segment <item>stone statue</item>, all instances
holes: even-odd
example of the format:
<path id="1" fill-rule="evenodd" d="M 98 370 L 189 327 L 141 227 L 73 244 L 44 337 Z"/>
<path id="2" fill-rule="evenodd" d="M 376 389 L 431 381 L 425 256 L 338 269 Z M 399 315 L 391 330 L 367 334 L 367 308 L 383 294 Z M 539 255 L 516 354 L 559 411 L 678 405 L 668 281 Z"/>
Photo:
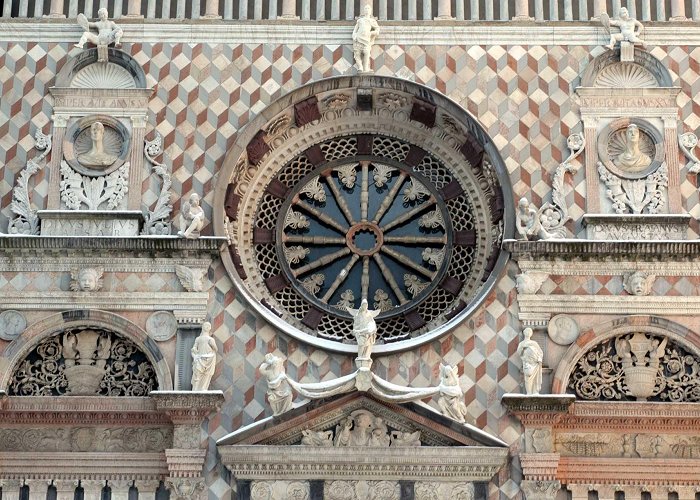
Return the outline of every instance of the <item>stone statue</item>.
<path id="1" fill-rule="evenodd" d="M 204 212 L 200 205 L 200 196 L 196 193 L 192 193 L 189 198 L 189 201 L 183 204 L 182 213 L 182 217 L 189 223 L 183 231 L 178 231 L 179 236 L 190 239 L 195 239 L 200 236 L 200 232 L 204 225 L 205 221 Z M 187 224 L 183 223 L 183 227 Z"/>
<path id="2" fill-rule="evenodd" d="M 529 202 L 524 196 L 519 201 L 516 211 L 516 227 L 518 232 L 523 240 L 536 240 L 540 239 L 544 240 L 553 238 L 553 235 L 548 232 L 542 225 L 540 218 L 541 211 L 537 210 L 534 205 Z"/>
<path id="3" fill-rule="evenodd" d="M 648 275 L 640 271 L 638 271 L 624 276 L 623 282 L 624 290 L 628 292 L 630 295 L 641 296 L 645 296 L 651 294 L 651 289 L 656 278 L 656 275 Z"/>
<path id="4" fill-rule="evenodd" d="M 450 365 L 444 365 L 440 364 L 440 374 L 441 380 L 439 386 L 440 396 L 438 400 L 438 404 L 443 414 L 444 415 L 461 423 L 466 423 L 467 409 L 464 400 L 464 394 L 459 384 L 459 380 L 457 368 Z"/>
<path id="5" fill-rule="evenodd" d="M 356 66 L 360 72 L 367 72 L 371 71 L 370 62 L 371 50 L 379 33 L 379 27 L 376 19 L 372 15 L 372 5 L 368 3 L 363 8 L 363 14 L 358 17 L 352 36 L 353 42 L 353 53 Z"/>
<path id="6" fill-rule="evenodd" d="M 419 430 L 412 433 L 408 432 L 392 431 L 391 436 L 391 447 L 410 447 L 421 446 L 421 433 Z"/>
<path id="7" fill-rule="evenodd" d="M 104 126 L 101 122 L 97 121 L 90 126 L 90 133 L 92 142 L 92 146 L 89 151 L 78 156 L 78 160 L 83 166 L 97 168 L 105 167 L 111 165 L 116 161 L 118 157 L 105 152 L 104 149 Z"/>
<path id="8" fill-rule="evenodd" d="M 265 356 L 264 361 L 259 368 L 260 372 L 267 378 L 267 383 L 268 387 L 267 392 L 269 403 L 273 411 L 273 415 L 279 415 L 291 409 L 293 396 L 291 389 L 287 381 L 282 359 L 269 352 Z"/>
<path id="9" fill-rule="evenodd" d="M 615 166 L 627 172 L 638 172 L 643 170 L 649 166 L 652 161 L 650 157 L 641 151 L 639 147 L 640 135 L 638 126 L 634 124 L 630 124 L 625 131 L 625 150 L 612 160 Z"/>
<path id="10" fill-rule="evenodd" d="M 645 42 L 640 37 L 643 27 L 642 23 L 630 17 L 627 8 L 623 7 L 619 11 L 619 15 L 618 19 L 611 19 L 605 14 L 601 14 L 600 18 L 604 28 L 611 34 L 610 42 L 606 47 L 611 50 L 614 49 L 616 43 L 621 42 L 626 42 L 646 46 Z M 620 33 L 611 33 L 610 26 L 616 26 L 620 28 Z"/>
<path id="11" fill-rule="evenodd" d="M 204 391 L 208 390 L 211 379 L 214 373 L 216 361 L 217 347 L 214 339 L 210 336 L 211 326 L 209 322 L 202 323 L 202 328 L 200 336 L 196 339 L 191 351 L 193 362 L 192 368 L 193 372 L 191 382 L 193 391 Z"/>
<path id="12" fill-rule="evenodd" d="M 79 14 L 77 19 L 79 25 L 85 30 L 79 42 L 75 46 L 82 49 L 86 42 L 90 42 L 98 47 L 98 61 L 103 62 L 107 61 L 107 48 L 112 42 L 118 47 L 124 31 L 112 21 L 108 20 L 108 12 L 106 8 L 100 8 L 97 13 L 99 21 L 95 22 L 89 22 L 84 14 Z M 89 30 L 96 29 L 98 33 L 96 35 Z"/>
<path id="13" fill-rule="evenodd" d="M 518 346 L 517 352 L 522 361 L 522 368 L 524 379 L 526 394 L 529 395 L 539 394 L 542 382 L 542 372 L 543 352 L 538 343 L 530 339 L 534 331 L 530 328 L 525 328 L 523 332 L 524 339 Z"/>
<path id="14" fill-rule="evenodd" d="M 358 354 L 357 358 L 363 360 L 371 359 L 371 354 L 372 348 L 376 341 L 377 326 L 374 319 L 382 310 L 369 310 L 367 300 L 363 298 L 359 309 L 346 308 L 354 318 L 353 327 L 353 333 L 356 339 L 358 347 Z"/>
<path id="15" fill-rule="evenodd" d="M 97 291 L 101 289 L 103 285 L 102 275 L 103 277 L 103 268 L 85 268 L 77 269 L 75 268 L 71 270 L 71 280 L 70 287 L 71 291 L 81 291 L 86 292 Z"/>
<path id="16" fill-rule="evenodd" d="M 302 430 L 302 435 L 301 444 L 306 446 L 329 447 L 333 446 L 333 431 L 320 431 Z"/>

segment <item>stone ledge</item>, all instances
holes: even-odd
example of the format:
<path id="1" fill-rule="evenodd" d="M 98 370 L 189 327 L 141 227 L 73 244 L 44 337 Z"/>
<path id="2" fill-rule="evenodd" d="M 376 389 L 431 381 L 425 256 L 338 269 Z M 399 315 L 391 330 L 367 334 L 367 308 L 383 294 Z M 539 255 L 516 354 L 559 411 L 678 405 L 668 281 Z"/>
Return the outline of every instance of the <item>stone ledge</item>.
<path id="1" fill-rule="evenodd" d="M 655 459 L 586 457 L 561 457 L 559 463 L 557 474 L 557 479 L 566 484 L 587 484 L 593 481 L 597 484 L 624 485 L 690 485 L 694 486 L 700 483 L 700 461 L 689 459 L 677 459 L 659 458 Z"/>
<path id="2" fill-rule="evenodd" d="M 65 252 L 99 251 L 127 251 L 150 252 L 154 254 L 184 252 L 218 255 L 228 240 L 224 237 L 208 237 L 204 236 L 197 239 L 189 239 L 172 236 L 107 237 L 93 236 L 28 236 L 0 235 L 0 254 L 8 252 L 16 256 L 16 250 L 35 251 L 54 251 L 61 252 L 60 256 L 65 256 Z"/>
<path id="3" fill-rule="evenodd" d="M 219 409 L 224 400 L 224 396 L 222 390 L 214 390 L 210 391 L 153 391 L 148 394 L 155 401 L 155 405 L 158 410 L 166 413 L 176 425 L 189 424 L 200 424 L 203 419 L 212 412 Z"/>
<path id="4" fill-rule="evenodd" d="M 546 394 L 528 395 L 507 393 L 503 395 L 501 400 L 504 406 L 513 413 L 530 413 L 534 412 L 553 413 L 564 413 L 568 412 L 571 405 L 575 402 L 576 398 L 574 395 L 566 394 Z"/>
<path id="5" fill-rule="evenodd" d="M 218 447 L 222 462 L 238 479 L 274 479 L 325 480 L 337 479 L 370 480 L 426 480 L 489 481 L 506 462 L 509 452 L 508 448 L 499 448 L 475 446 L 457 447 L 420 447 L 420 453 L 414 448 L 390 448 L 384 449 L 372 448 L 372 453 L 368 453 L 365 447 L 321 448 L 302 446 L 229 445 Z"/>
<path id="6" fill-rule="evenodd" d="M 627 258 L 633 258 L 639 260 L 674 260 L 695 258 L 700 256 L 700 240 L 683 241 L 679 240 L 649 240 L 645 241 L 637 240 L 628 241 L 614 240 L 594 240 L 566 239 L 531 241 L 507 239 L 503 243 L 503 249 L 512 253 L 512 257 L 516 260 L 545 260 L 549 259 L 578 257 L 584 260 L 599 260 L 604 257 L 616 260 Z"/>

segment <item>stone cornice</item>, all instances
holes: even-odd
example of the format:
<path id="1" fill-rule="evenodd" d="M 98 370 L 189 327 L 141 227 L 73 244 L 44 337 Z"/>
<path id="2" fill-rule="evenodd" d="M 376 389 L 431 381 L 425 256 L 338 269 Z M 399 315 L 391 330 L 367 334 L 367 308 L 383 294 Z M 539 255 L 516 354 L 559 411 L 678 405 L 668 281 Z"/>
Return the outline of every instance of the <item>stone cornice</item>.
<path id="1" fill-rule="evenodd" d="M 106 252 L 115 257 L 122 255 L 135 256 L 153 256 L 161 257 L 173 255 L 182 255 L 190 257 L 206 254 L 214 256 L 218 255 L 222 246 L 228 241 L 222 237 L 203 237 L 196 239 L 186 239 L 175 236 L 163 237 L 97 237 L 93 236 L 77 237 L 14 236 L 2 235 L 0 239 L 0 257 L 7 255 L 16 256 L 19 250 L 26 255 L 46 255 L 52 253 L 56 256 L 64 257 L 73 254 L 96 254 L 104 257 Z"/>
<path id="2" fill-rule="evenodd" d="M 636 259 L 642 261 L 650 261 L 694 259 L 700 256 L 700 240 L 678 241 L 605 241 L 570 239 L 555 240 L 528 241 L 520 240 L 505 240 L 502 247 L 511 253 L 515 260 L 565 259 L 578 258 L 585 260 L 600 260 L 603 256 L 608 261 Z"/>
<path id="3" fill-rule="evenodd" d="M 410 448 L 391 448 L 383 449 L 373 448 L 370 454 L 362 447 L 325 448 L 289 446 L 231 445 L 218 447 L 222 462 L 238 479 L 279 479 L 318 480 L 334 479 L 379 480 L 430 480 L 489 481 L 505 463 L 509 452 L 507 448 L 477 447 L 421 447 L 419 452 Z"/>
<path id="4" fill-rule="evenodd" d="M 155 405 L 158 410 L 167 414 L 174 424 L 180 425 L 185 424 L 200 424 L 202 420 L 212 412 L 219 409 L 224 400 L 223 392 L 219 390 L 213 391 L 153 391 L 148 395 L 154 400 Z"/>
<path id="5" fill-rule="evenodd" d="M 381 33 L 377 43 L 385 46 L 398 45 L 579 45 L 602 46 L 610 40 L 601 25 L 594 22 L 511 22 L 417 21 L 399 22 L 381 21 Z M 118 22 L 124 33 L 121 41 L 127 46 L 132 43 L 211 43 L 248 44 L 278 43 L 283 44 L 338 44 L 340 39 L 350 45 L 354 21 L 317 22 L 313 21 L 249 21 L 195 20 L 160 21 L 146 20 L 135 21 L 122 18 Z M 32 19 L 13 19 L 0 21 L 0 42 L 75 42 L 83 32 L 74 20 Z M 700 29 L 696 23 L 645 23 L 645 39 L 649 45 L 678 45 L 681 29 L 683 45 L 700 45 Z"/>
<path id="6" fill-rule="evenodd" d="M 652 262 L 638 261 L 632 258 L 616 262 L 613 269 L 606 260 L 596 261 L 568 260 L 561 259 L 551 260 L 532 260 L 523 258 L 518 261 L 518 265 L 523 272 L 529 271 L 542 272 L 552 275 L 569 276 L 590 276 L 607 275 L 620 276 L 625 273 L 639 271 L 660 276 L 700 276 L 700 261 L 675 261 L 671 260 Z"/>
<path id="7" fill-rule="evenodd" d="M 681 432 L 696 432 L 700 425 L 700 403 L 659 403 L 637 402 L 591 402 L 577 401 L 567 414 L 563 415 L 557 425 L 558 430 L 603 432 L 601 431 L 633 432 L 646 431 L 657 433 L 661 430 L 668 433 Z"/>
<path id="8" fill-rule="evenodd" d="M 4 479 L 37 479 L 64 480 L 105 480 L 126 478 L 139 480 L 158 479 L 168 475 L 168 469 L 164 453 L 128 453 L 70 452 L 48 453 L 24 452 L 2 452 L 0 456 L 0 470 Z"/>
<path id="9" fill-rule="evenodd" d="M 590 295 L 545 295 L 524 294 L 517 296 L 520 312 L 530 314 L 648 314 L 664 316 L 671 315 L 695 316 L 700 308 L 700 297 L 685 297 L 680 301 L 678 297 L 670 296 L 636 296 L 622 295 L 618 296 Z"/>
<path id="10" fill-rule="evenodd" d="M 569 409 L 575 400 L 575 396 L 566 394 L 525 395 L 519 394 L 503 394 L 501 402 L 510 412 L 518 417 L 525 426 L 552 426 L 556 425 L 562 416 L 569 411 Z"/>

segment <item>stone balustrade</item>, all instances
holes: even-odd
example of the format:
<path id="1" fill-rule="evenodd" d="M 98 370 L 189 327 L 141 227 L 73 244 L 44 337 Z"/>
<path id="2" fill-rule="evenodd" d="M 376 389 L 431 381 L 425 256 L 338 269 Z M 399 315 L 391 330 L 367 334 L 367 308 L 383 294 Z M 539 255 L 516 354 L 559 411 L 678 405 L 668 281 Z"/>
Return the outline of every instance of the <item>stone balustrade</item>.
<path id="1" fill-rule="evenodd" d="M 590 11 L 588 2 L 572 0 L 456 0 L 372 0 L 373 12 L 380 20 L 397 21 L 455 20 L 464 21 L 586 21 L 605 12 L 612 16 L 622 6 L 628 7 L 631 16 L 641 21 L 681 21 L 700 20 L 700 0 L 594 0 Z M 110 16 L 114 18 L 178 19 L 271 20 L 279 19 L 322 20 L 353 20 L 360 13 L 354 0 L 332 0 L 328 10 L 326 0 L 302 0 L 299 4 L 293 0 L 263 0 L 254 2 L 252 11 L 247 0 L 114 0 Z M 50 5 L 46 2 L 31 0 L 20 0 L 3 3 L 1 18 L 76 18 L 79 12 L 79 0 L 51 0 Z M 107 0 L 85 2 L 84 12 L 87 17 L 96 17 L 98 9 L 109 5 Z"/>

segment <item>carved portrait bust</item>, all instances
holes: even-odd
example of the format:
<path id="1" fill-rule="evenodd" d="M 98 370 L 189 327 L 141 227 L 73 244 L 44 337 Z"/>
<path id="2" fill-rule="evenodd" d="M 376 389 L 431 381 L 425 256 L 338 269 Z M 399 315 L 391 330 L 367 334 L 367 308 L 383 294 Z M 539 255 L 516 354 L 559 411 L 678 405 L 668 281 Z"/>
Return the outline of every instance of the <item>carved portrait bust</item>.
<path id="1" fill-rule="evenodd" d="M 663 161 L 664 157 L 662 136 L 654 126 L 644 120 L 631 118 L 623 118 L 612 122 L 602 130 L 598 137 L 598 152 L 601 161 L 609 171 L 619 177 L 631 179 L 642 179 L 656 171 Z"/>
<path id="2" fill-rule="evenodd" d="M 129 132 L 124 124 L 114 118 L 103 115 L 98 115 L 84 118 L 74 122 L 69 126 L 63 143 L 64 156 L 66 161 L 75 171 L 88 176 L 100 176 L 110 173 L 120 167 L 126 160 L 129 153 Z"/>

